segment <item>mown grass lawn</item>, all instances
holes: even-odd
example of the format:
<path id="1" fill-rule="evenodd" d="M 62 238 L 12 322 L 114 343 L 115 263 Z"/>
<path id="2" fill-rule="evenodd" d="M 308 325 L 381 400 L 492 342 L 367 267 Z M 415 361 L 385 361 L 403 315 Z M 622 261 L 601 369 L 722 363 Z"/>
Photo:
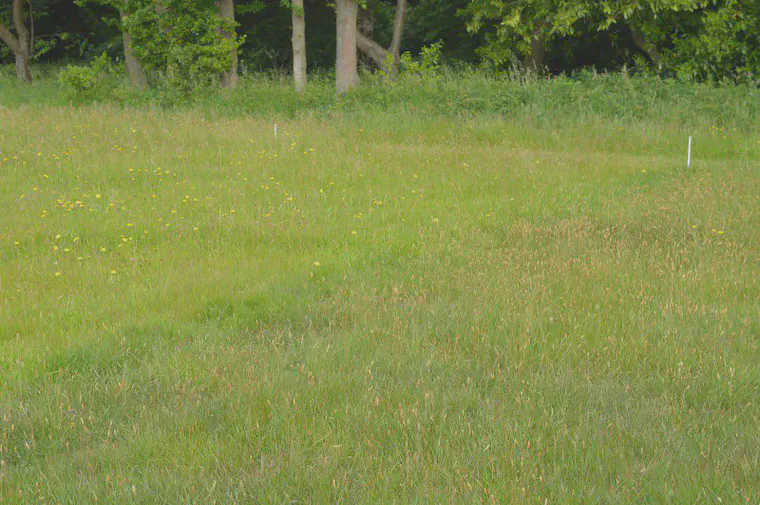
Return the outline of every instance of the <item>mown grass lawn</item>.
<path id="1" fill-rule="evenodd" d="M 303 120 L 280 124 L 251 119 L 205 119 L 190 112 L 153 112 L 92 106 L 83 108 L 0 108 L 0 503 L 466 503 L 760 503 L 760 135 L 716 127 L 687 131 L 664 120 L 623 124 L 601 121 L 553 128 L 487 118 L 453 121 L 410 115 Z M 694 134 L 694 169 L 685 170 L 687 139 Z"/>

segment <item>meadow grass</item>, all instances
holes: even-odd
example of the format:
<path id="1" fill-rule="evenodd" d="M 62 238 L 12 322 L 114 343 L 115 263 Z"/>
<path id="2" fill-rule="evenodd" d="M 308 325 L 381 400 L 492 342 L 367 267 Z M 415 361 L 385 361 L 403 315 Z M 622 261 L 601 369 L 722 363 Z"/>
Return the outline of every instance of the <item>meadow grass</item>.
<path id="1" fill-rule="evenodd" d="M 448 117 L 411 111 L 280 120 L 276 139 L 271 121 L 248 117 L 225 118 L 187 111 L 104 106 L 34 107 L 16 104 L 0 111 L 0 503 L 760 503 L 760 138 L 757 127 L 710 124 L 707 112 L 689 126 L 665 116 L 530 122 L 528 118 Z M 693 170 L 685 170 L 687 135 L 695 136 Z"/>

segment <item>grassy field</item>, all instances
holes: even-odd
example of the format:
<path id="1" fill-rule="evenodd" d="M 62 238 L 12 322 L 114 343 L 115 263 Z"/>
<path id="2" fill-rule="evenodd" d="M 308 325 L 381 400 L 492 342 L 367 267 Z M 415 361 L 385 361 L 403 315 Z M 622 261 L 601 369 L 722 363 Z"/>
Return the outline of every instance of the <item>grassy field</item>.
<path id="1" fill-rule="evenodd" d="M 491 117 L 451 119 L 413 114 L 352 115 L 281 122 L 275 139 L 272 122 L 251 118 L 210 118 L 187 111 L 86 107 L 19 107 L 0 109 L 0 503 L 51 503 L 760 503 L 760 137 L 757 130 L 704 123 L 688 128 L 656 119 L 586 121 L 562 126 Z M 687 136 L 694 135 L 694 167 L 685 170 Z"/>

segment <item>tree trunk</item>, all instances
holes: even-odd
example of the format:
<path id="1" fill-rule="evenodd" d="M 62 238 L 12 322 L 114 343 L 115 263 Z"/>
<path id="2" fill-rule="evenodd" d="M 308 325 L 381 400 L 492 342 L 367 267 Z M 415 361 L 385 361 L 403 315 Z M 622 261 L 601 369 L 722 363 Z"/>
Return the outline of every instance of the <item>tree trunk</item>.
<path id="1" fill-rule="evenodd" d="M 15 57 L 17 75 L 22 82 L 27 83 L 32 83 L 31 70 L 32 46 L 30 34 L 25 25 L 24 0 L 13 0 L 12 11 L 13 24 L 16 32 L 15 36 L 11 32 L 4 24 L 0 23 L 0 40 L 2 40 L 9 46 Z"/>
<path id="2" fill-rule="evenodd" d="M 238 79 L 238 59 L 237 48 L 231 49 L 231 64 L 229 69 L 221 75 L 221 86 L 225 88 L 233 88 L 237 85 Z M 219 14 L 222 19 L 235 21 L 234 10 L 234 0 L 217 0 Z M 228 39 L 234 39 L 236 33 L 225 30 L 221 34 Z"/>
<path id="3" fill-rule="evenodd" d="M 543 37 L 534 34 L 531 38 L 531 47 L 529 52 L 525 55 L 524 62 L 525 67 L 531 70 L 538 70 L 542 68 L 544 64 L 544 60 L 546 49 L 546 45 Z"/>
<path id="4" fill-rule="evenodd" d="M 661 56 L 655 45 L 652 44 L 647 41 L 646 36 L 637 28 L 633 26 L 630 26 L 632 36 L 634 43 L 640 51 L 641 50 L 658 68 L 661 64 Z"/>
<path id="5" fill-rule="evenodd" d="M 292 37 L 293 59 L 293 71 L 296 91 L 301 92 L 305 88 L 307 80 L 307 66 L 306 55 L 305 32 L 305 14 L 303 4 L 303 0 L 292 0 Z"/>
<path id="6" fill-rule="evenodd" d="M 15 53 L 15 57 L 16 71 L 17 75 L 21 81 L 28 84 L 32 82 L 30 60 L 29 54 L 18 53 Z"/>
<path id="7" fill-rule="evenodd" d="M 358 5 L 352 0 L 336 0 L 337 13 L 336 32 L 337 37 L 336 64 L 336 94 L 342 94 L 358 85 L 359 79 L 357 65 L 357 27 Z"/>
<path id="8" fill-rule="evenodd" d="M 398 70 L 400 55 L 400 50 L 405 20 L 407 5 L 407 0 L 398 0 L 397 3 L 394 22 L 394 30 L 391 43 L 388 50 L 393 57 L 393 66 L 390 73 L 395 76 L 397 74 Z"/>
<path id="9" fill-rule="evenodd" d="M 360 31 L 357 35 L 357 47 L 379 67 L 386 71 L 387 75 L 392 78 L 397 75 L 400 56 L 400 49 L 404 26 L 407 2 L 406 0 L 397 0 L 396 10 L 394 24 L 394 30 L 391 43 L 387 50 L 374 41 L 369 33 Z"/>
<path id="10" fill-rule="evenodd" d="M 129 76 L 130 80 L 135 88 L 142 90 L 147 87 L 147 79 L 144 71 L 140 63 L 133 53 L 132 42 L 131 37 L 122 26 L 122 32 L 125 67 Z M 120 10 L 120 19 L 123 21 L 126 17 L 126 12 Z"/>

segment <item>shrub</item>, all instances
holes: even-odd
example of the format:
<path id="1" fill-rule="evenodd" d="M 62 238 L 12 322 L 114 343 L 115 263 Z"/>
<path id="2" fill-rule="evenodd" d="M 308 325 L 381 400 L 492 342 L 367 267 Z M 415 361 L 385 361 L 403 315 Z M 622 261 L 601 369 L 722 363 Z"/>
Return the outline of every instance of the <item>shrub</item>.
<path id="1" fill-rule="evenodd" d="M 60 71 L 58 78 L 59 82 L 67 88 L 71 93 L 78 94 L 89 90 L 94 87 L 97 79 L 97 73 L 91 66 L 68 65 Z"/>
<path id="2" fill-rule="evenodd" d="M 223 35 L 234 34 L 235 24 L 232 20 L 220 18 L 213 4 L 188 0 L 162 0 L 160 9 L 156 8 L 157 3 L 141 0 L 135 3 L 136 7 L 125 20 L 123 28 L 132 36 L 134 53 L 154 81 L 163 83 L 174 90 L 189 94 L 195 88 L 203 88 L 217 80 L 220 73 L 230 68 L 232 55 L 242 42 L 243 37 Z"/>
<path id="3" fill-rule="evenodd" d="M 414 59 L 409 52 L 405 52 L 400 56 L 399 67 L 400 73 L 404 74 L 430 78 L 435 76 L 439 73 L 440 67 L 440 61 L 443 44 L 441 40 L 427 46 L 422 47 L 418 58 Z"/>
<path id="4" fill-rule="evenodd" d="M 78 95 L 89 91 L 101 84 L 112 76 L 117 73 L 116 67 L 107 55 L 103 53 L 87 65 L 68 65 L 61 70 L 58 75 L 58 81 L 68 90 L 70 94 Z"/>

